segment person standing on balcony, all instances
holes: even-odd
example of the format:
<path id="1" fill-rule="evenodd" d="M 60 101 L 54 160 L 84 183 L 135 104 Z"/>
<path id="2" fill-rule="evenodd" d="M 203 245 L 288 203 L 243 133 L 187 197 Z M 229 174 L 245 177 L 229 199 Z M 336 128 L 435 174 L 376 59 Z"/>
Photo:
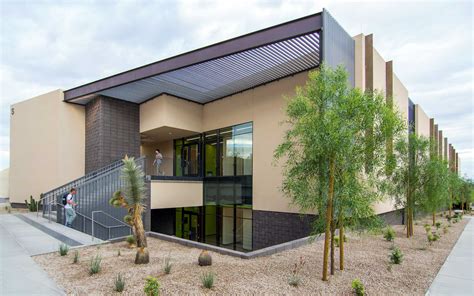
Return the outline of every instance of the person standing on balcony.
<path id="1" fill-rule="evenodd" d="M 74 198 L 77 192 L 75 188 L 72 188 L 66 198 L 65 212 L 66 216 L 66 226 L 68 227 L 72 227 L 73 222 L 76 217 L 75 209 L 73 208 L 78 205 L 75 203 Z"/>
<path id="2" fill-rule="evenodd" d="M 153 164 L 156 167 L 156 171 L 157 175 L 161 175 L 161 170 L 160 172 L 162 162 L 163 160 L 163 156 L 158 148 L 157 150 L 156 148 L 155 153 L 155 158 Z"/>

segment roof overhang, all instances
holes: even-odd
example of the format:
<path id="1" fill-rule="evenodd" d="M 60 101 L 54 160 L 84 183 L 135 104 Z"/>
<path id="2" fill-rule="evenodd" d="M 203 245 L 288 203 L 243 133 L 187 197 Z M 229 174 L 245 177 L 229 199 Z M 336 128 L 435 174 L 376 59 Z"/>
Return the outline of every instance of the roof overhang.
<path id="1" fill-rule="evenodd" d="M 317 67 L 322 59 L 322 39 L 323 13 L 321 12 L 215 44 L 124 72 L 65 91 L 65 101 L 81 104 L 85 104 L 95 97 L 102 95 L 136 103 L 142 103 L 164 93 L 203 104 L 224 97 L 282 78 Z"/>

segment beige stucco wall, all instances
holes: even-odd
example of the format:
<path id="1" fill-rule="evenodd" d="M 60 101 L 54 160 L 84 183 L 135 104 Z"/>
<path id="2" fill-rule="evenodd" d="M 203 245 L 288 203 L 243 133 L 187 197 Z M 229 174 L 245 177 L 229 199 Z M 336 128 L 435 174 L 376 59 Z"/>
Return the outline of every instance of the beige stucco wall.
<path id="1" fill-rule="evenodd" d="M 384 94 L 386 93 L 386 62 L 375 48 L 373 50 L 373 84 L 374 90 L 376 90 Z"/>
<path id="2" fill-rule="evenodd" d="M 67 182 L 84 175 L 85 157 L 85 120 L 84 107 L 63 102 L 63 94 L 62 90 L 56 90 L 13 105 L 14 113 L 10 119 L 10 178 L 9 182 L 10 192 L 10 202 L 23 203 L 25 199 L 31 195 L 38 199 L 40 193 L 48 191 Z"/>
<path id="3" fill-rule="evenodd" d="M 202 132 L 202 112 L 203 106 L 200 104 L 181 99 L 165 94 L 140 105 L 140 132 L 144 132 L 161 127 L 165 126 L 198 132 Z"/>
<path id="4" fill-rule="evenodd" d="M 190 207 L 203 205 L 203 186 L 202 182 L 176 181 L 151 181 L 151 209 L 169 208 Z"/>
<path id="5" fill-rule="evenodd" d="M 398 109 L 398 110 L 406 122 L 408 121 L 408 91 L 407 89 L 402 83 L 395 73 L 393 75 L 393 96 L 394 96 L 393 100 L 394 104 Z"/>
<path id="6" fill-rule="evenodd" d="M 7 168 L 0 171 L 0 197 L 5 198 L 5 197 L 9 197 L 9 168 Z"/>
<path id="7" fill-rule="evenodd" d="M 286 104 L 284 97 L 294 95 L 296 85 L 304 85 L 307 79 L 307 71 L 251 90 L 204 105 L 203 112 L 203 130 L 210 130 L 251 121 L 253 122 L 253 209 L 260 210 L 291 212 L 298 212 L 297 208 L 289 206 L 290 199 L 284 196 L 280 190 L 282 179 L 281 165 L 274 166 L 273 154 L 275 149 L 284 137 L 285 126 L 280 124 L 285 118 L 284 111 Z"/>
<path id="8" fill-rule="evenodd" d="M 364 34 L 360 34 L 358 35 L 353 37 L 355 44 L 355 87 L 356 87 L 362 90 L 365 90 L 365 38 Z"/>
<path id="9" fill-rule="evenodd" d="M 422 136 L 428 138 L 430 137 L 430 119 L 421 107 L 420 105 L 416 104 L 415 107 L 415 132 L 418 136 Z"/>

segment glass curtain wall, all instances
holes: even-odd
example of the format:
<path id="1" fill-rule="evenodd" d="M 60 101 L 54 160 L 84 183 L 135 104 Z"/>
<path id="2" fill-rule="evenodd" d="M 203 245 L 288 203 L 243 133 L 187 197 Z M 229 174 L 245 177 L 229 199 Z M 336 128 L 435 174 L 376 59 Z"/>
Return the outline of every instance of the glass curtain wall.
<path id="1" fill-rule="evenodd" d="M 253 131 L 252 122 L 205 133 L 204 138 L 205 153 L 204 157 L 205 161 L 204 195 L 205 209 L 205 242 L 211 244 L 242 251 L 252 250 L 252 164 L 253 160 L 252 139 Z"/>
<path id="2" fill-rule="evenodd" d="M 186 208 L 176 210 L 176 235 L 180 237 L 202 241 L 211 244 L 242 251 L 252 250 L 252 176 L 253 154 L 253 127 L 251 122 L 207 132 L 201 135 L 183 139 L 175 140 L 175 176 L 203 176 L 204 194 L 204 206 L 201 214 Z M 203 225 L 197 232 L 194 225 Z"/>

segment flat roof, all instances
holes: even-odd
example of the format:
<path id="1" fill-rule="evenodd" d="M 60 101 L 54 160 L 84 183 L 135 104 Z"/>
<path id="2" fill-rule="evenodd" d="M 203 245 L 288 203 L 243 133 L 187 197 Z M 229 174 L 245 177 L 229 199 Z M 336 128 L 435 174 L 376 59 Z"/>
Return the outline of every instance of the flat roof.
<path id="1" fill-rule="evenodd" d="M 323 13 L 320 12 L 211 45 L 172 57 L 133 69 L 70 89 L 65 91 L 65 101 L 80 104 L 85 104 L 97 96 L 103 95 L 135 103 L 142 103 L 164 93 L 203 104 L 224 97 L 279 79 L 317 67 L 322 59 L 322 39 Z"/>

